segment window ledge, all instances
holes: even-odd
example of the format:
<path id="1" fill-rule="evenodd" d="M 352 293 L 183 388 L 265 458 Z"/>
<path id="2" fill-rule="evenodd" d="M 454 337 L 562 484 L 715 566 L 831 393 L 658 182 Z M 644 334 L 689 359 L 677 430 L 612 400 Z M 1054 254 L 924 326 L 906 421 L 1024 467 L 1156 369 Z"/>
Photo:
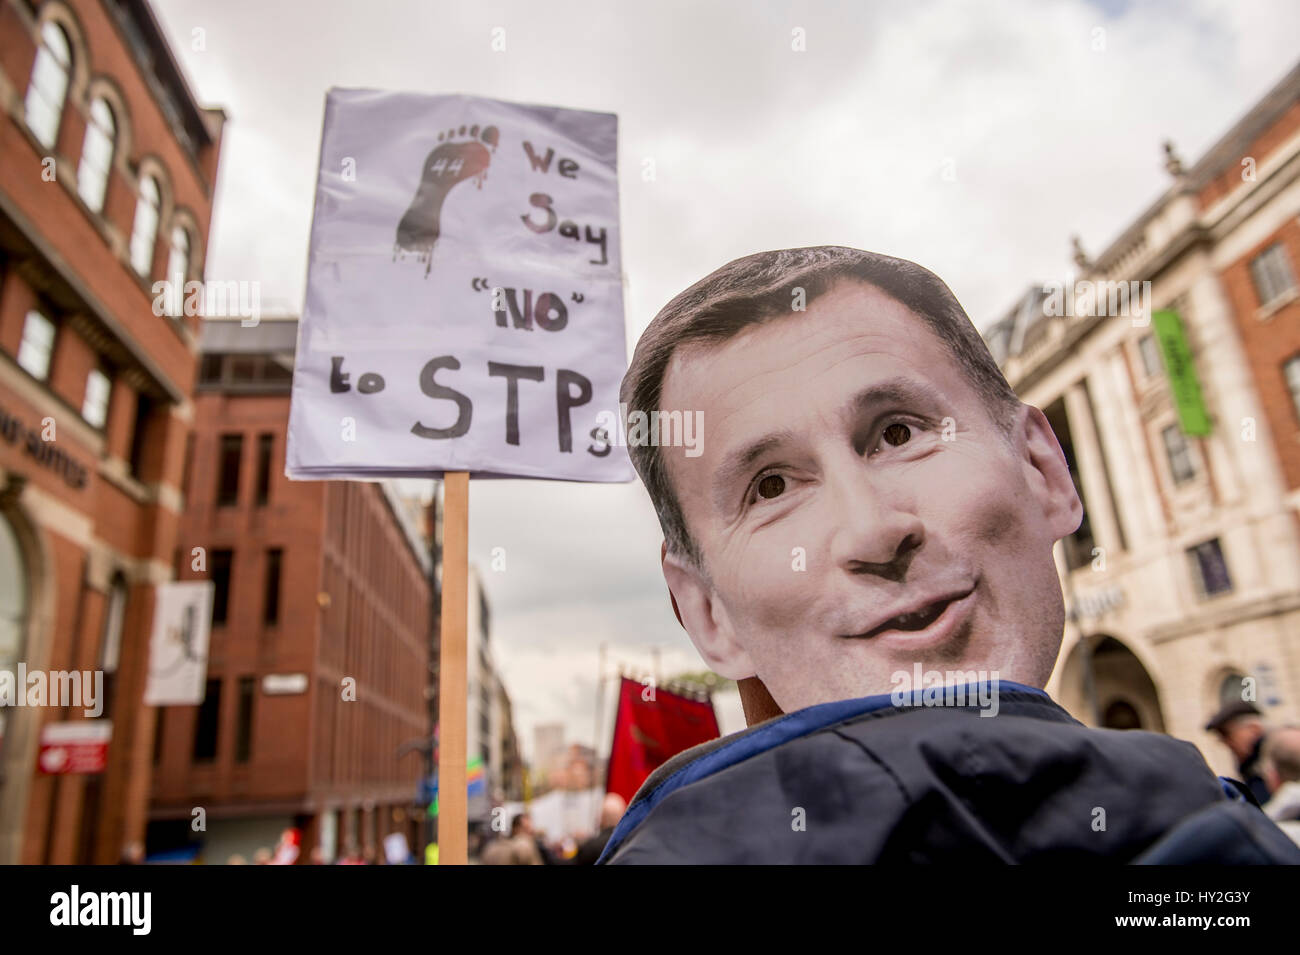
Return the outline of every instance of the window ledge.
<path id="1" fill-rule="evenodd" d="M 1258 321 L 1265 322 L 1270 321 L 1278 311 L 1300 298 L 1300 289 L 1293 287 L 1256 310 L 1255 316 Z"/>
<path id="2" fill-rule="evenodd" d="M 114 457 L 107 457 L 102 459 L 98 470 L 100 475 L 132 498 L 138 503 L 145 504 L 150 503 L 152 497 L 147 486 L 129 474 L 127 464 L 123 459 Z"/>

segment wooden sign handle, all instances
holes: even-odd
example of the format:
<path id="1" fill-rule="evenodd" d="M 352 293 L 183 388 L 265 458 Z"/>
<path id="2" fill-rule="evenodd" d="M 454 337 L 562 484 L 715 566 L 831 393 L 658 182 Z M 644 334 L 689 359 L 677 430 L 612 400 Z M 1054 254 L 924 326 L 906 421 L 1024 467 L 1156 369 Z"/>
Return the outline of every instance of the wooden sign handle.
<path id="1" fill-rule="evenodd" d="M 439 865 L 467 865 L 467 641 L 468 549 L 468 472 L 445 472 L 444 493 L 440 645 L 438 799 L 437 834 Z"/>

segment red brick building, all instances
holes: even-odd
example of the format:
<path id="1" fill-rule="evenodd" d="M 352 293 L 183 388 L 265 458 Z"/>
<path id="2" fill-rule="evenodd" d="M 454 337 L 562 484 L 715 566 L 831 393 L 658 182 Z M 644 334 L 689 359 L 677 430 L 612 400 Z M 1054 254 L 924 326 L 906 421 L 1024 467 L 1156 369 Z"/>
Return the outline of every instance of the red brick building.
<path id="1" fill-rule="evenodd" d="M 52 724 L 85 720 L 84 707 L 44 705 L 0 709 L 0 863 L 110 863 L 144 837 L 155 712 L 142 704 L 155 585 L 171 579 L 181 501 L 181 477 L 196 366 L 198 319 L 156 310 L 154 283 L 170 272 L 201 280 L 224 113 L 197 105 L 147 4 L 134 0 L 3 0 L 0 4 L 0 451 L 0 670 L 102 672 L 104 704 L 97 728 L 111 730 L 103 772 L 59 774 L 39 758 L 41 740 Z"/>
<path id="2" fill-rule="evenodd" d="M 417 846 L 419 817 L 412 807 L 423 765 L 418 754 L 398 755 L 403 743 L 429 738 L 430 607 L 429 552 L 409 507 L 387 484 L 358 482 L 290 482 L 283 474 L 297 321 L 265 318 L 251 328 L 236 320 L 206 321 L 178 557 L 180 579 L 213 579 L 215 590 L 205 698 L 200 706 L 162 706 L 155 768 L 149 850 L 198 848 L 207 864 L 273 847 L 285 827 L 303 830 L 303 860 L 319 844 L 328 858 L 350 846 L 379 853 L 384 835 L 403 831 L 411 848 Z M 195 808 L 204 809 L 206 829 L 194 831 Z"/>
<path id="3" fill-rule="evenodd" d="M 1258 435 L 1274 440 L 1290 504 L 1300 529 L 1300 68 L 1299 64 L 1222 139 L 1194 169 L 1207 181 L 1197 196 L 1202 214 L 1231 223 L 1230 246 L 1220 252 L 1221 276 L 1263 410 Z"/>

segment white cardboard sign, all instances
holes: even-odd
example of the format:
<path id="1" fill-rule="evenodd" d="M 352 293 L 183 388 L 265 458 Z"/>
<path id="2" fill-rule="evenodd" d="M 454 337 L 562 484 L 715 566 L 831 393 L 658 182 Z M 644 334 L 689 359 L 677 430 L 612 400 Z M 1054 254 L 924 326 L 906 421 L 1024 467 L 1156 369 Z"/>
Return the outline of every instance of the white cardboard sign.
<path id="1" fill-rule="evenodd" d="M 634 473 L 618 434 L 618 388 L 626 367 L 617 181 L 617 117 L 612 114 L 517 104 L 476 97 L 333 89 L 327 95 L 304 308 L 299 327 L 285 471 L 292 478 L 431 476 L 444 472 L 608 482 L 630 480 Z"/>
<path id="2" fill-rule="evenodd" d="M 215 585 L 211 580 L 159 583 L 155 589 L 155 602 L 150 645 L 149 669 L 144 699 L 145 704 L 151 706 L 199 704 L 204 700 L 210 626 Z"/>

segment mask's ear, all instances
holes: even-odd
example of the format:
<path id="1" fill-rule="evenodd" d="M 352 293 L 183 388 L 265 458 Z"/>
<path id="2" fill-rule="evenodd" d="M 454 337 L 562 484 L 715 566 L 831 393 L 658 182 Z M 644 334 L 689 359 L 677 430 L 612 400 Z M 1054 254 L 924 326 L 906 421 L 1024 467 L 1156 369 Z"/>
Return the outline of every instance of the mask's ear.
<path id="1" fill-rule="evenodd" d="M 754 669 L 745 650 L 737 640 L 724 607 L 715 598 L 711 587 L 700 572 L 690 562 L 668 552 L 665 541 L 661 546 L 661 565 L 675 613 L 706 664 L 718 675 L 737 680 L 754 675 Z"/>
<path id="2" fill-rule="evenodd" d="M 1045 415 L 1039 408 L 1022 403 L 1019 429 L 1023 442 L 1024 466 L 1031 493 L 1038 499 L 1043 514 L 1052 529 L 1053 540 L 1064 538 L 1079 528 L 1083 517 L 1083 506 L 1069 471 L 1063 450 Z"/>

